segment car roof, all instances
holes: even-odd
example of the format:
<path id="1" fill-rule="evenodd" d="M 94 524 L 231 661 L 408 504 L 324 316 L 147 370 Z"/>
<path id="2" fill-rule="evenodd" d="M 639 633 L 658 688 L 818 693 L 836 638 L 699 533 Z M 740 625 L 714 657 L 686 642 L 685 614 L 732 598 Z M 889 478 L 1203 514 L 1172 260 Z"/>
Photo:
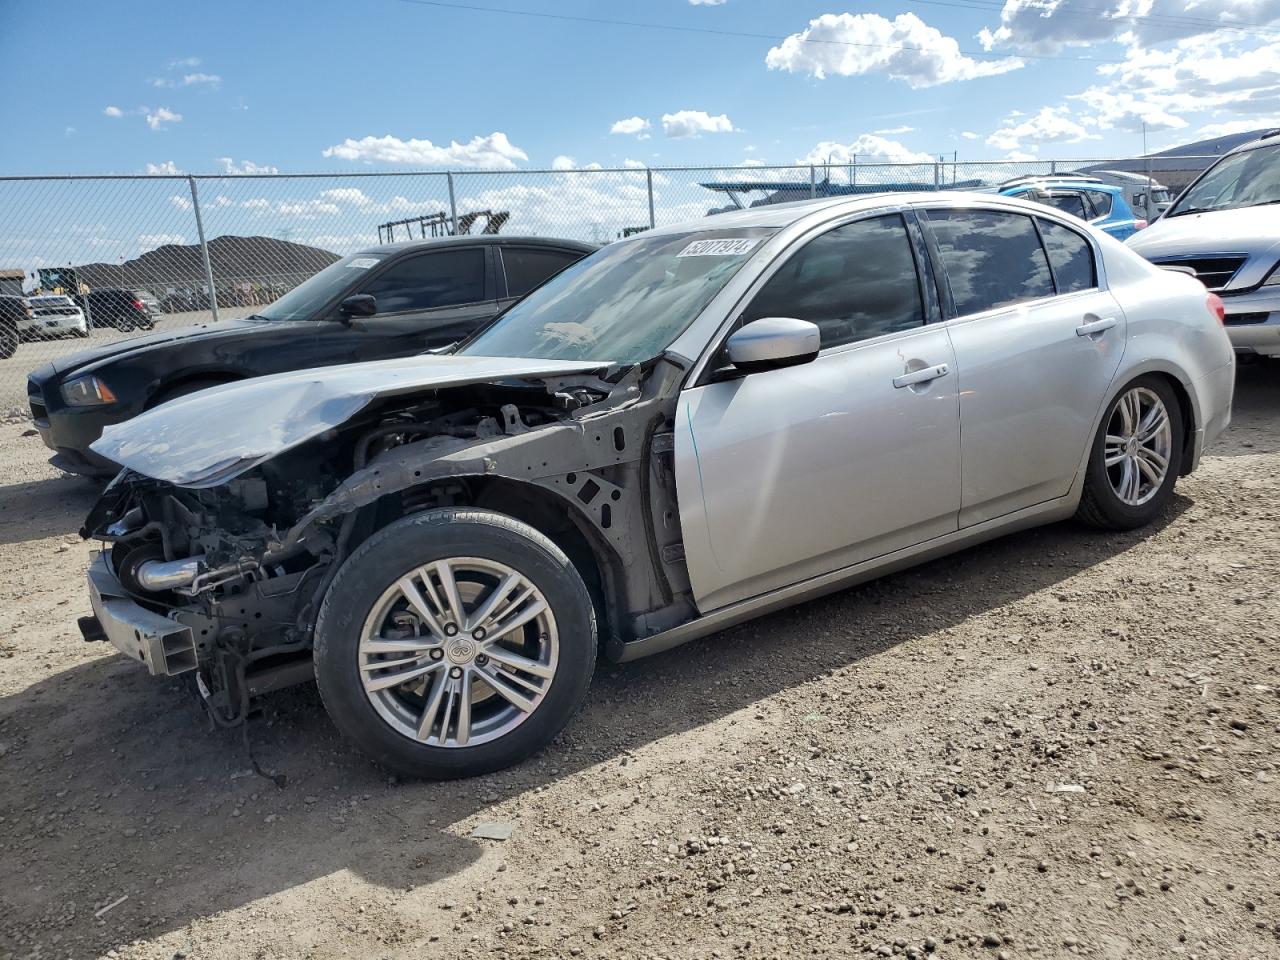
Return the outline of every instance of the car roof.
<path id="1" fill-rule="evenodd" d="M 1058 177 L 1054 178 L 1041 178 L 1005 185 L 1002 189 L 1024 188 L 1046 190 L 1071 189 L 1086 190 L 1118 194 L 1122 194 L 1124 188 L 1089 178 Z"/>
<path id="2" fill-rule="evenodd" d="M 479 234 L 475 235 L 464 235 L 394 242 L 361 248 L 358 253 L 384 255 L 419 249 L 428 249 L 460 244 L 543 246 L 555 248 L 568 248 L 588 253 L 598 249 L 598 245 L 570 239 L 532 236 Z"/>

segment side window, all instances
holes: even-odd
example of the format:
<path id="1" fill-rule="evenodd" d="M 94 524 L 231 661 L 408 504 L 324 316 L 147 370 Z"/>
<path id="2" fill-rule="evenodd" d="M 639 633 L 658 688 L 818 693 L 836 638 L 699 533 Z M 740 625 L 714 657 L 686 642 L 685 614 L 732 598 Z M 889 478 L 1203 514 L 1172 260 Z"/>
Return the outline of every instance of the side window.
<path id="1" fill-rule="evenodd" d="M 958 315 L 966 315 L 1055 294 L 1045 253 L 1030 216 L 985 210 L 938 209 L 928 211 L 927 216 L 935 235 Z"/>
<path id="2" fill-rule="evenodd" d="M 821 330 L 821 348 L 829 348 L 924 324 L 924 314 L 916 266 L 905 224 L 900 214 L 849 223 L 817 237 L 792 256 L 767 282 L 744 312 L 743 323 L 769 316 L 793 317 L 814 322 Z"/>
<path id="3" fill-rule="evenodd" d="M 474 247 L 455 250 L 435 251 L 407 258 L 393 265 L 367 283 L 360 292 L 375 295 L 379 314 L 450 306 L 482 301 L 484 297 L 485 256 L 483 248 Z"/>
<path id="4" fill-rule="evenodd" d="M 1089 196 L 1097 212 L 1095 216 L 1105 216 L 1111 213 L 1113 201 L 1113 196 L 1109 193 L 1098 191 L 1089 191 Z"/>
<path id="5" fill-rule="evenodd" d="M 1083 195 L 1072 193 L 1051 194 L 1046 201 L 1048 205 L 1082 219 L 1089 219 L 1090 215 L 1084 199 Z"/>
<path id="6" fill-rule="evenodd" d="M 581 258 L 583 254 L 569 251 L 522 247 L 504 247 L 500 249 L 507 281 L 507 292 L 509 297 L 521 297 Z"/>
<path id="7" fill-rule="evenodd" d="M 1092 250 L 1085 238 L 1071 229 L 1056 223 L 1038 218 L 1042 239 L 1052 267 L 1058 293 L 1062 294 L 1090 289 L 1096 286 L 1095 266 Z"/>

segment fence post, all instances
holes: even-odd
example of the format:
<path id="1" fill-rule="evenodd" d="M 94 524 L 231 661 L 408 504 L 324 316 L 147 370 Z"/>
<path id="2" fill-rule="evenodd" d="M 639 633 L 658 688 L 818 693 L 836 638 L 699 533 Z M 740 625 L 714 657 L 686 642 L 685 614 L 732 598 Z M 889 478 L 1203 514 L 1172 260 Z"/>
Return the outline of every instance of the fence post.
<path id="1" fill-rule="evenodd" d="M 217 293 L 203 226 L 196 183 L 194 176 L 188 176 L 189 185 L 201 251 L 206 282 L 208 286 L 213 320 L 217 322 L 219 318 L 218 313 Z"/>
<path id="2" fill-rule="evenodd" d="M 454 181 L 452 172 L 446 173 L 452 224 L 452 235 L 457 236 L 458 219 L 457 212 Z"/>
<path id="3" fill-rule="evenodd" d="M 653 186 L 652 170 L 646 167 L 647 190 L 648 196 L 649 228 L 652 229 L 656 226 L 654 193 Z"/>
<path id="4" fill-rule="evenodd" d="M 935 161 L 933 166 L 934 180 L 934 190 L 936 191 L 940 190 L 940 166 L 939 162 Z"/>
<path id="5" fill-rule="evenodd" d="M 814 164 L 810 164 L 810 198 L 812 199 L 816 197 L 816 173 Z"/>
<path id="6" fill-rule="evenodd" d="M 1050 160 L 1050 173 L 1056 175 L 1057 171 L 1057 160 Z"/>

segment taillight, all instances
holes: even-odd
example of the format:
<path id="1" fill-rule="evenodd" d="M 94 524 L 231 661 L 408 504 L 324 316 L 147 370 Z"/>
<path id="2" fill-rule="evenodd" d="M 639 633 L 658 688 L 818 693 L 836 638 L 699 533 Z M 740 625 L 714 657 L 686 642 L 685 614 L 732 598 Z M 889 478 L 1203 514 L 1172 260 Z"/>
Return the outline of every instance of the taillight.
<path id="1" fill-rule="evenodd" d="M 1135 222 L 1135 230 L 1141 230 L 1146 228 L 1149 224 L 1147 220 L 1143 219 L 1137 219 Z"/>
<path id="2" fill-rule="evenodd" d="M 134 299 L 132 303 L 134 309 L 140 312 L 146 312 L 143 303 L 138 299 Z"/>
<path id="3" fill-rule="evenodd" d="M 1217 295 L 1213 293 L 1209 293 L 1207 297 L 1206 304 L 1209 310 L 1217 319 L 1220 324 L 1225 324 L 1225 306 L 1223 300 Z"/>

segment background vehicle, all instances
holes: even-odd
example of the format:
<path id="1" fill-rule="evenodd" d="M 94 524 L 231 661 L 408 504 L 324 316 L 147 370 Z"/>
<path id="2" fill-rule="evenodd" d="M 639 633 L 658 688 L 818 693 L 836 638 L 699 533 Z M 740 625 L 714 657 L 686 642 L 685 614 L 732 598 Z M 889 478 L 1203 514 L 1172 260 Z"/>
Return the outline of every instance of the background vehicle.
<path id="1" fill-rule="evenodd" d="M 595 248 L 575 241 L 534 238 L 480 236 L 378 246 L 340 259 L 251 317 L 156 333 L 112 343 L 48 363 L 29 373 L 28 398 L 34 423 L 55 456 L 50 461 L 68 472 L 97 476 L 112 476 L 119 467 L 88 450 L 106 425 L 120 423 L 169 400 L 215 386 L 263 374 L 353 361 L 405 356 L 454 343 L 546 279 Z M 98 294 L 114 291 L 97 291 L 87 296 L 97 324 Z"/>
<path id="2" fill-rule="evenodd" d="M 1235 364 L 1213 298 L 1193 278 L 1156 269 L 1105 235 L 1049 207 L 991 195 L 912 193 L 754 208 L 639 234 L 574 264 L 449 354 L 280 374 L 176 401 L 108 432 L 94 449 L 127 467 L 87 518 L 84 533 L 111 543 L 89 571 L 94 615 L 81 626 L 163 675 L 198 670 L 222 722 L 242 721 L 248 689 L 316 678 L 327 709 L 342 732 L 382 763 L 417 776 L 461 776 L 509 765 L 541 747 L 565 725 L 587 691 L 601 639 L 608 656 L 624 661 L 1013 529 L 1076 515 L 1098 527 L 1134 528 L 1152 520 L 1229 419 Z"/>
<path id="3" fill-rule="evenodd" d="M 1124 191 L 1127 202 L 1138 217 L 1152 221 L 1165 212 L 1171 204 L 1172 198 L 1168 187 L 1143 174 L 1119 170 L 1095 170 L 1090 172 L 1089 179 L 1119 187 Z M 1150 197 L 1150 208 L 1148 208 L 1148 193 Z"/>
<path id="4" fill-rule="evenodd" d="M 91 318 L 92 326 L 99 328 L 113 327 L 123 331 L 152 329 L 161 312 L 158 304 L 152 296 L 142 291 L 106 288 L 94 290 L 77 298 Z"/>
<path id="5" fill-rule="evenodd" d="M 13 356 L 17 349 L 21 337 L 20 328 L 25 328 L 33 317 L 33 311 L 29 303 L 23 296 L 0 295 L 0 359 L 7 359 Z"/>
<path id="6" fill-rule="evenodd" d="M 1188 187 L 1154 226 L 1127 241 L 1128 247 L 1156 264 L 1190 268 L 1206 287 L 1223 298 L 1228 334 L 1238 354 L 1280 357 L 1280 134 L 1244 145 L 1223 156 Z"/>
<path id="7" fill-rule="evenodd" d="M 25 339 L 49 339 L 66 336 L 88 337 L 89 330 L 84 313 L 71 297 L 63 295 L 42 295 L 27 298 L 32 310 L 32 318 L 24 325 L 20 325 L 20 331 Z"/>
<path id="8" fill-rule="evenodd" d="M 999 192 L 1007 196 L 1015 196 L 1044 203 L 1084 220 L 1119 240 L 1123 240 L 1147 226 L 1147 221 L 1138 217 L 1126 201 L 1124 189 L 1090 178 L 1077 179 L 1069 176 L 1064 178 L 1048 177 L 1023 178 L 1000 185 Z"/>

